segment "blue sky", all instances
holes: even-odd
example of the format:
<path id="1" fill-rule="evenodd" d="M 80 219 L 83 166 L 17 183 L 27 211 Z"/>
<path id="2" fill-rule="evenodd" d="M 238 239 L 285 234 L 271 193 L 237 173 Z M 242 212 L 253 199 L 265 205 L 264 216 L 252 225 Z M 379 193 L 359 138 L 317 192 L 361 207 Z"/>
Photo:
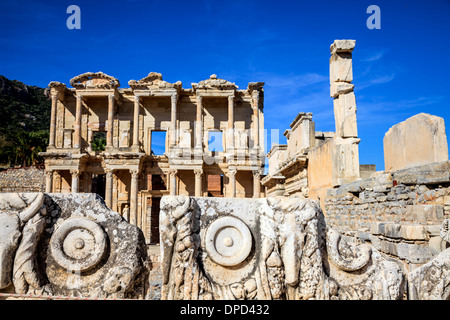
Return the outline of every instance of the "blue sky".
<path id="1" fill-rule="evenodd" d="M 384 169 L 382 140 L 386 131 L 393 125 L 423 111 L 442 117 L 450 126 L 449 80 L 450 62 L 448 57 L 450 50 L 450 0 L 419 1 L 379 0 L 340 1 L 215 1 L 137 1 L 20 1 L 1 0 L 0 5 L 0 73 L 10 79 L 17 79 L 29 85 L 47 86 L 50 81 L 59 81 L 68 84 L 73 76 L 89 71 L 102 71 L 119 79 L 122 87 L 127 87 L 128 80 L 144 78 L 150 71 L 162 72 L 164 80 L 171 82 L 182 81 L 184 89 L 213 74 L 236 83 L 243 90 L 250 81 L 265 81 L 265 127 L 269 133 L 269 144 L 271 130 L 278 129 L 281 144 L 285 142 L 282 135 L 298 112 L 312 112 L 317 131 L 335 131 L 332 100 L 329 96 L 329 47 L 334 39 L 356 39 L 356 46 L 353 55 L 353 65 L 360 147 L 360 164 L 376 164 L 378 170 Z M 67 7 L 74 4 L 81 8 L 81 30 L 70 30 L 66 27 Z M 366 8 L 373 3 L 381 8 L 381 29 L 368 30 Z"/>

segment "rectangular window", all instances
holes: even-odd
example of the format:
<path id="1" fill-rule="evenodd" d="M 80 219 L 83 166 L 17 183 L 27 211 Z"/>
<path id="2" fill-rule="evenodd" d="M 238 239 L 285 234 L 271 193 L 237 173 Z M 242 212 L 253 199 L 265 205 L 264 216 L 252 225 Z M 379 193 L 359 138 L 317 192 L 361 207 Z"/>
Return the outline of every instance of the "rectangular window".
<path id="1" fill-rule="evenodd" d="M 154 155 L 163 155 L 166 151 L 166 142 L 167 132 L 165 131 L 152 131 L 151 136 L 151 154 Z"/>
<path id="2" fill-rule="evenodd" d="M 222 131 L 209 131 L 208 134 L 208 151 L 215 152 L 222 152 L 224 151 L 223 142 L 223 135 Z"/>

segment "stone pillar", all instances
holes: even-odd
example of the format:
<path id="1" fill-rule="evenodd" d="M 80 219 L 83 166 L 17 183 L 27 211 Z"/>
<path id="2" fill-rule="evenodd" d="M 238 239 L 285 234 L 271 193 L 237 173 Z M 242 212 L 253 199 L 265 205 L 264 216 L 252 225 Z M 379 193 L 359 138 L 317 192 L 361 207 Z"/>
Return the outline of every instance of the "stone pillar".
<path id="1" fill-rule="evenodd" d="M 53 171 L 51 170 L 45 170 L 46 180 L 45 192 L 47 193 L 51 193 L 53 192 L 52 188 L 53 182 Z"/>
<path id="2" fill-rule="evenodd" d="M 50 124 L 49 143 L 49 147 L 53 147 L 55 146 L 56 126 L 56 120 L 57 102 L 58 98 L 57 94 L 52 94 L 51 97 L 52 102 L 51 107 L 51 115 Z"/>
<path id="3" fill-rule="evenodd" d="M 135 96 L 134 107 L 134 111 L 133 130 L 133 145 L 132 145 L 134 149 L 139 149 L 139 123 L 140 103 L 140 98 L 139 96 Z"/>
<path id="4" fill-rule="evenodd" d="M 113 145 L 113 132 L 114 112 L 114 104 L 115 96 L 113 95 L 108 95 L 108 121 L 107 132 L 106 147 L 112 147 Z"/>
<path id="5" fill-rule="evenodd" d="M 355 181 L 360 179 L 359 158 L 359 153 L 358 144 L 360 140 L 357 136 L 356 104 L 354 91 L 354 85 L 351 83 L 353 79 L 352 66 L 352 52 L 355 46 L 355 40 L 335 40 L 330 47 L 331 58 L 330 59 L 330 95 L 333 99 L 336 131 L 333 148 L 332 163 L 333 168 L 332 181 L 332 186 L 337 186 Z"/>
<path id="6" fill-rule="evenodd" d="M 74 140 L 73 147 L 76 148 L 81 148 L 81 128 L 82 100 L 82 96 L 81 94 L 77 94 L 76 99 L 76 112 L 75 116 L 74 133 Z"/>
<path id="7" fill-rule="evenodd" d="M 130 199 L 130 223 L 134 225 L 137 225 L 137 219 L 138 191 L 138 183 L 139 171 L 136 169 L 132 169 L 131 171 L 130 169 L 131 177 Z"/>
<path id="8" fill-rule="evenodd" d="M 254 140 L 253 138 L 254 144 L 254 148 L 259 148 L 259 93 L 260 92 L 256 91 L 253 94 L 253 103 L 252 107 L 253 111 L 254 131 L 253 136 L 254 134 Z"/>
<path id="9" fill-rule="evenodd" d="M 260 170 L 253 170 L 253 192 L 254 190 L 253 198 L 259 198 L 260 196 Z"/>
<path id="10" fill-rule="evenodd" d="M 113 180 L 112 197 L 112 210 L 118 212 L 118 177 L 116 173 L 117 172 L 114 172 L 113 176 Z"/>
<path id="11" fill-rule="evenodd" d="M 231 197 L 234 198 L 236 197 L 236 176 L 237 170 L 235 169 L 229 169 L 228 172 L 229 182 L 231 191 L 230 194 Z"/>
<path id="12" fill-rule="evenodd" d="M 202 138 L 203 132 L 203 125 L 202 121 L 203 105 L 202 107 L 203 97 L 201 96 L 197 96 L 197 102 L 196 123 L 196 144 L 195 148 L 200 150 L 202 149 L 203 141 L 203 136 Z"/>
<path id="13" fill-rule="evenodd" d="M 355 96 L 353 92 L 355 86 L 351 83 L 353 79 L 352 66 L 352 54 L 355 44 L 355 40 L 335 40 L 330 49 L 331 54 L 330 63 L 330 95 L 334 100 L 334 107 L 336 131 L 336 137 L 351 138 L 357 137 L 356 108 Z"/>
<path id="14" fill-rule="evenodd" d="M 202 180 L 203 170 L 201 169 L 196 169 L 194 170 L 195 178 L 195 196 L 197 197 L 201 197 L 202 195 Z"/>
<path id="15" fill-rule="evenodd" d="M 176 194 L 176 186 L 177 170 L 175 169 L 171 169 L 169 170 L 170 184 L 170 195 L 175 196 Z"/>
<path id="16" fill-rule="evenodd" d="M 72 176 L 71 189 L 72 193 L 78 193 L 79 191 L 79 176 L 80 172 L 77 170 L 72 170 L 70 171 Z"/>
<path id="17" fill-rule="evenodd" d="M 113 174 L 114 174 L 113 170 L 109 169 L 106 169 L 106 174 L 105 193 L 105 202 L 107 207 L 111 209 L 112 205 L 112 199 L 113 179 Z"/>
<path id="18" fill-rule="evenodd" d="M 176 127 L 176 123 L 177 103 L 177 95 L 176 93 L 171 95 L 171 124 L 170 143 L 170 147 L 174 147 L 176 144 L 176 132 L 177 132 Z"/>
<path id="19" fill-rule="evenodd" d="M 234 96 L 229 96 L 228 99 L 228 145 L 230 149 L 234 149 L 234 139 L 235 141 L 234 134 Z"/>

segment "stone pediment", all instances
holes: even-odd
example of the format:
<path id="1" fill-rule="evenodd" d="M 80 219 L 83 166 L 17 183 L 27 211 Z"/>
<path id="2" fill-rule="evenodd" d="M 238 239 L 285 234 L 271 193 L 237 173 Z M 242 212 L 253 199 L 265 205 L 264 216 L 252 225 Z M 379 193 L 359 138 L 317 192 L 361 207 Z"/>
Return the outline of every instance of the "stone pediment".
<path id="1" fill-rule="evenodd" d="M 209 77 L 211 78 L 198 82 L 200 83 L 194 83 L 193 82 L 192 87 L 196 89 L 207 89 L 226 90 L 233 90 L 238 89 L 238 86 L 231 82 L 226 80 L 217 78 L 217 75 L 214 74 Z"/>
<path id="2" fill-rule="evenodd" d="M 162 73 L 151 72 L 145 77 L 139 80 L 129 80 L 128 85 L 133 89 L 154 89 L 152 90 L 159 89 L 181 89 L 182 84 L 179 80 L 175 83 L 170 83 L 162 79 Z"/>
<path id="3" fill-rule="evenodd" d="M 102 72 L 88 72 L 75 77 L 70 80 L 71 86 L 78 89 L 97 88 L 111 89 L 118 88 L 120 85 L 119 80 Z"/>

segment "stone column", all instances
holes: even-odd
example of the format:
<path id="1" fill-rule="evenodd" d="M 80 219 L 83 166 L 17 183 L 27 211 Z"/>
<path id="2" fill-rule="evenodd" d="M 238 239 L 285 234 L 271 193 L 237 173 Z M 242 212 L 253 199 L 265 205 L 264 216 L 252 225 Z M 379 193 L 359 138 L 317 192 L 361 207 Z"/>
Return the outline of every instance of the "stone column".
<path id="1" fill-rule="evenodd" d="M 175 169 L 171 169 L 169 170 L 170 184 L 170 195 L 175 196 L 176 194 L 176 186 L 177 170 Z"/>
<path id="2" fill-rule="evenodd" d="M 49 143 L 49 147 L 53 147 L 55 146 L 56 126 L 56 120 L 57 102 L 58 98 L 57 94 L 52 94 L 51 97 L 52 102 L 51 107 L 51 115 L 50 124 Z"/>
<path id="3" fill-rule="evenodd" d="M 112 205 L 112 199 L 113 179 L 113 174 L 114 174 L 113 170 L 110 169 L 106 169 L 106 174 L 105 193 L 105 202 L 107 207 L 111 209 Z"/>
<path id="4" fill-rule="evenodd" d="M 352 52 L 355 46 L 355 40 L 335 40 L 330 47 L 331 58 L 330 59 L 330 95 L 333 99 L 336 131 L 334 140 L 332 166 L 333 164 L 332 183 L 333 187 L 360 179 L 359 166 L 359 153 L 358 144 L 360 140 L 357 136 L 356 102 L 354 92 L 354 85 L 351 83 L 353 79 L 352 66 Z"/>
<path id="5" fill-rule="evenodd" d="M 72 193 L 78 193 L 79 191 L 79 176 L 80 172 L 77 170 L 71 170 L 72 179 L 71 188 Z"/>
<path id="6" fill-rule="evenodd" d="M 203 125 L 202 121 L 203 105 L 202 107 L 203 97 L 201 96 L 197 96 L 197 102 L 196 123 L 196 149 L 202 149 L 203 143 L 203 136 L 202 138 L 203 132 Z"/>
<path id="7" fill-rule="evenodd" d="M 171 95 L 171 126 L 170 143 L 170 147 L 174 147 L 176 144 L 176 123 L 177 103 L 177 95 L 176 93 Z"/>
<path id="8" fill-rule="evenodd" d="M 136 169 L 132 169 L 131 171 L 130 169 L 131 177 L 130 199 L 130 223 L 134 225 L 137 225 L 137 215 L 138 193 L 138 183 L 139 171 Z"/>
<path id="9" fill-rule="evenodd" d="M 253 103 L 252 107 L 253 111 L 254 131 L 254 140 L 253 138 L 254 144 L 254 149 L 259 148 L 259 93 L 260 92 L 256 91 L 253 94 Z"/>
<path id="10" fill-rule="evenodd" d="M 77 94 L 76 99 L 76 112 L 75 116 L 74 133 L 74 140 L 73 147 L 76 148 L 81 148 L 81 128 L 82 100 L 82 96 L 81 94 Z"/>
<path id="11" fill-rule="evenodd" d="M 107 132 L 106 147 L 112 147 L 113 145 L 113 132 L 114 112 L 114 104 L 115 96 L 113 95 L 108 95 L 108 121 Z"/>
<path id="12" fill-rule="evenodd" d="M 229 169 L 228 172 L 229 182 L 231 190 L 230 195 L 233 198 L 237 197 L 236 196 L 236 177 L 237 170 L 235 169 Z"/>
<path id="13" fill-rule="evenodd" d="M 355 44 L 355 40 L 335 40 L 330 49 L 331 54 L 330 63 L 330 95 L 334 100 L 334 108 L 336 131 L 336 137 L 351 138 L 357 137 L 356 108 L 355 96 L 353 92 L 355 86 L 351 83 L 353 79 L 352 66 L 352 54 Z"/>
<path id="14" fill-rule="evenodd" d="M 51 170 L 45 170 L 46 180 L 45 192 L 47 193 L 51 193 L 53 192 L 52 188 L 53 182 L 53 171 Z"/>
<path id="15" fill-rule="evenodd" d="M 260 196 L 260 170 L 253 170 L 253 189 L 254 193 L 253 198 L 259 198 Z"/>
<path id="16" fill-rule="evenodd" d="M 235 141 L 234 134 L 234 96 L 229 96 L 228 99 L 228 145 L 230 149 L 234 149 L 234 139 Z"/>
<path id="17" fill-rule="evenodd" d="M 195 178 L 195 196 L 197 197 L 201 197 L 202 195 L 202 180 L 203 170 L 201 169 L 196 169 L 194 170 Z"/>
<path id="18" fill-rule="evenodd" d="M 134 107 L 134 111 L 133 130 L 133 145 L 132 145 L 134 149 L 139 149 L 139 123 L 140 103 L 140 98 L 139 96 L 135 96 Z"/>
<path id="19" fill-rule="evenodd" d="M 112 197 L 112 210 L 118 212 L 118 177 L 116 172 L 114 172 L 113 176 L 113 180 Z"/>

